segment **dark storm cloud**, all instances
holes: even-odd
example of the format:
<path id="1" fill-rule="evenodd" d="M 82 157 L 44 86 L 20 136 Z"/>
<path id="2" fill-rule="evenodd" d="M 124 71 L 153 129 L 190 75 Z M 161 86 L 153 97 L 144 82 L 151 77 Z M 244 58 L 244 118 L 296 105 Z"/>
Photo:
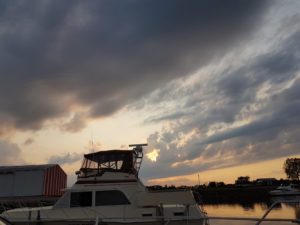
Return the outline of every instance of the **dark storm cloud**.
<path id="1" fill-rule="evenodd" d="M 179 88 L 170 93 L 170 89 L 162 90 L 157 94 L 162 101 L 170 101 L 169 96 L 173 96 L 174 109 L 180 108 L 172 113 L 161 115 L 153 116 L 147 121 L 169 121 L 170 126 L 149 136 L 148 141 L 150 150 L 154 148 L 161 149 L 154 168 L 150 160 L 145 160 L 145 166 L 141 173 L 146 179 L 188 174 L 206 170 L 223 168 L 251 163 L 299 154 L 300 142 L 298 136 L 300 129 L 300 68 L 299 29 L 300 19 L 295 17 L 291 26 L 297 27 L 277 39 L 271 47 L 261 53 L 248 56 L 246 61 L 238 61 L 223 66 L 215 72 L 206 80 L 202 79 L 193 85 L 183 86 L 178 83 Z M 281 29 L 285 31 L 290 28 L 285 25 Z M 234 122 L 241 122 L 245 124 L 238 125 Z M 184 101 L 184 111 L 181 105 Z M 155 172 L 159 166 L 159 173 Z M 147 103 L 151 103 L 150 99 Z"/>
<path id="2" fill-rule="evenodd" d="M 40 129 L 46 120 L 57 118 L 70 118 L 62 124 L 62 129 L 73 132 L 80 130 L 84 125 L 87 118 L 107 116 L 176 78 L 188 75 L 207 63 L 219 58 L 228 50 L 239 45 L 251 35 L 260 22 L 268 5 L 266 1 L 211 1 L 204 1 L 64 1 L 17 1 L 19 2 L 2 1 L 0 15 L 0 66 L 1 70 L 0 81 L 0 132 L 10 128 L 25 129 Z M 85 113 L 76 111 L 81 107 L 86 107 Z M 71 112 L 75 112 L 74 116 L 70 119 Z"/>

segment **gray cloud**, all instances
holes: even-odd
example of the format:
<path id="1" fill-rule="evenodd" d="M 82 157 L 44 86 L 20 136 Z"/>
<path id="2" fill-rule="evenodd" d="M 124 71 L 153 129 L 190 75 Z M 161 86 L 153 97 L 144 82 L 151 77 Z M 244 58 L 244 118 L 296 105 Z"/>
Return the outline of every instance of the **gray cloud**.
<path id="1" fill-rule="evenodd" d="M 148 141 L 150 149 L 156 148 L 160 150 L 155 167 L 149 160 L 145 161 L 141 174 L 145 179 L 188 174 L 206 170 L 222 168 L 256 162 L 299 154 L 300 143 L 298 136 L 300 129 L 300 80 L 299 75 L 300 69 L 299 26 L 291 31 L 290 26 L 296 27 L 294 23 L 300 24 L 299 17 L 293 17 L 293 25 L 283 24 L 281 28 L 284 36 L 278 35 L 278 39 L 267 50 L 251 55 L 246 56 L 246 61 L 238 60 L 229 64 L 216 64 L 217 69 L 212 70 L 206 79 L 201 79 L 190 85 L 182 84 L 178 81 L 178 87 L 173 91 L 169 88 L 163 89 L 144 104 L 156 105 L 152 102 L 158 95 L 161 102 L 173 102 L 173 108 L 165 109 L 164 114 L 158 114 L 149 118 L 146 122 L 168 121 L 169 126 L 149 136 Z M 156 168 L 160 167 L 158 174 Z M 290 33 L 285 33 L 286 29 Z"/>
<path id="2" fill-rule="evenodd" d="M 0 140 L 0 165 L 4 166 L 7 165 L 16 165 L 20 163 L 24 163 L 21 156 L 21 150 L 18 145 L 15 144 L 5 140 Z"/>
<path id="3" fill-rule="evenodd" d="M 65 164 L 71 164 L 78 161 L 82 159 L 82 154 L 74 153 L 66 153 L 62 155 L 55 155 L 50 157 L 48 161 L 48 163 L 52 164 L 53 163 L 62 165 Z"/>
<path id="4" fill-rule="evenodd" d="M 70 132 L 77 132 L 81 130 L 81 129 L 85 127 L 85 115 L 82 113 L 77 113 L 68 121 L 63 123 L 61 127 L 62 130 Z"/>
<path id="5" fill-rule="evenodd" d="M 57 118 L 69 118 L 72 113 L 85 108 L 84 112 L 69 121 L 62 122 L 62 129 L 73 132 L 80 130 L 84 125 L 87 118 L 108 116 L 154 90 L 162 87 L 173 79 L 188 75 L 207 63 L 222 57 L 228 50 L 239 45 L 249 38 L 260 22 L 268 5 L 266 1 L 252 1 L 242 2 L 233 0 L 224 2 L 219 0 L 182 2 L 182 1 L 129 1 L 100 1 L 92 2 L 48 1 L 20 1 L 16 4 L 8 1 L 1 2 L 0 61 L 1 72 L 0 79 L 0 120 L 0 130 L 11 128 L 24 129 L 41 129 L 45 121 Z"/>
<path id="6" fill-rule="evenodd" d="M 34 141 L 34 139 L 33 138 L 29 138 L 24 141 L 24 145 L 29 145 L 33 143 Z"/>

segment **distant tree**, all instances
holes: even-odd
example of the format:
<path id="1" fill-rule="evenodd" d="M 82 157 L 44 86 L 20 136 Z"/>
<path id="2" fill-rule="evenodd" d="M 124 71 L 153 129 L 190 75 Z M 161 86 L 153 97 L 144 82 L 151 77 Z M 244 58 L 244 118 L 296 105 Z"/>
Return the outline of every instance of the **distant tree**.
<path id="1" fill-rule="evenodd" d="M 217 181 L 216 186 L 220 187 L 224 187 L 225 185 L 225 183 L 223 182 L 218 182 Z"/>
<path id="2" fill-rule="evenodd" d="M 215 181 L 211 181 L 211 183 L 210 181 L 208 186 L 211 187 L 216 187 L 216 182 Z"/>
<path id="3" fill-rule="evenodd" d="M 283 167 L 286 174 L 289 179 L 295 180 L 299 180 L 300 172 L 300 158 L 287 158 L 285 162 Z"/>
<path id="4" fill-rule="evenodd" d="M 249 181 L 250 177 L 248 176 L 242 176 L 238 177 L 238 178 L 235 182 L 236 185 L 244 185 L 242 186 L 246 185 L 249 185 L 250 183 L 250 179 Z"/>

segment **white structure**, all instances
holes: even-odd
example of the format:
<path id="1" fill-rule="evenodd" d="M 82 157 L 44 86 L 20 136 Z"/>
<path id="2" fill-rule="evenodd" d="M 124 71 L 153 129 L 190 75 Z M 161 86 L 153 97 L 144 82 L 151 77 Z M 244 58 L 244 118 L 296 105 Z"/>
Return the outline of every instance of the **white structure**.
<path id="1" fill-rule="evenodd" d="M 34 196 L 59 196 L 62 194 L 61 189 L 66 187 L 67 176 L 60 166 L 56 164 L 48 164 L 44 165 L 38 165 L 16 166 L 0 166 L 0 198 L 7 197 Z"/>
<path id="2" fill-rule="evenodd" d="M 277 196 L 281 196 L 296 195 L 300 195 L 300 187 L 299 185 L 291 184 L 287 186 L 284 186 L 282 185 L 277 188 L 276 189 L 269 192 L 271 194 L 269 195 Z"/>
<path id="3" fill-rule="evenodd" d="M 61 198 L 53 207 L 32 208 L 9 210 L 0 215 L 6 218 L 15 224 L 76 224 L 80 225 L 85 224 L 160 224 L 194 224 L 202 225 L 206 222 L 206 214 L 200 210 L 195 200 L 191 191 L 155 192 L 148 191 L 138 178 L 138 173 L 142 158 L 142 145 L 135 145 L 134 150 L 115 150 L 98 152 L 85 155 L 81 169 L 77 172 L 78 180 L 71 188 L 67 189 L 65 194 Z"/>

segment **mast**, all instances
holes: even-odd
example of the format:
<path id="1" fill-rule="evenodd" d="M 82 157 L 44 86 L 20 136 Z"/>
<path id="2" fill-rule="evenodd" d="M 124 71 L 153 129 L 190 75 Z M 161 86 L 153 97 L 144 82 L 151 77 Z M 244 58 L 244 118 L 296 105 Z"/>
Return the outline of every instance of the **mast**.
<path id="1" fill-rule="evenodd" d="M 146 143 L 144 144 L 130 144 L 129 147 L 134 147 L 133 150 L 134 152 L 135 150 L 136 156 L 134 163 L 136 166 L 137 175 L 138 175 L 141 165 L 143 157 L 143 146 L 148 146 L 148 144 Z"/>

